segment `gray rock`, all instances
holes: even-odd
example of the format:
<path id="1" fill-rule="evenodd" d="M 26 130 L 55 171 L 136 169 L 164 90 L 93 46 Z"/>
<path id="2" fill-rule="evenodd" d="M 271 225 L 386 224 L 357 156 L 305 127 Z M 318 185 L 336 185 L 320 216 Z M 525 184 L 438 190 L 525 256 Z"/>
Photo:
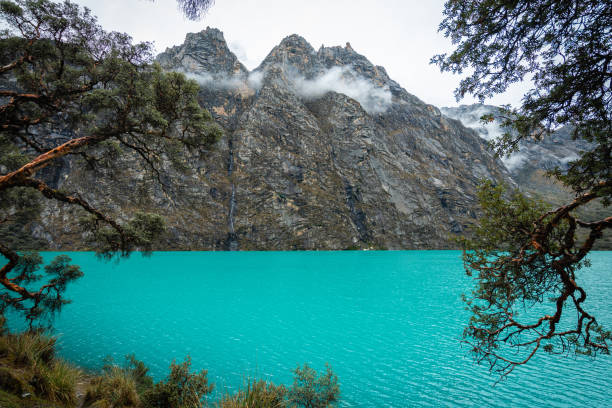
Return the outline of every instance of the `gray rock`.
<path id="1" fill-rule="evenodd" d="M 476 217 L 476 186 L 482 177 L 512 184 L 508 170 L 487 149 L 486 142 L 476 133 L 405 91 L 379 66 L 375 66 L 349 46 L 312 48 L 304 38 L 292 34 L 275 47 L 258 68 L 249 72 L 229 50 L 219 30 L 209 28 L 197 34 L 188 34 L 184 44 L 166 50 L 156 58 L 165 69 L 184 72 L 201 83 L 200 102 L 224 128 L 226 134 L 213 151 L 198 155 L 185 153 L 186 175 L 165 164 L 169 188 L 163 189 L 146 174 L 135 156 L 118 162 L 112 174 L 98 175 L 66 162 L 59 166 L 55 183 L 65 189 L 83 192 L 84 197 L 122 220 L 138 209 L 157 212 L 165 216 L 170 230 L 160 249 L 255 249 L 260 250 L 374 248 L 404 249 L 452 247 L 451 237 L 463 233 Z M 69 220 L 61 215 L 76 210 L 49 204 L 44 234 L 53 248 L 72 249 L 82 248 L 82 235 L 74 225 L 65 231 L 55 227 Z"/>

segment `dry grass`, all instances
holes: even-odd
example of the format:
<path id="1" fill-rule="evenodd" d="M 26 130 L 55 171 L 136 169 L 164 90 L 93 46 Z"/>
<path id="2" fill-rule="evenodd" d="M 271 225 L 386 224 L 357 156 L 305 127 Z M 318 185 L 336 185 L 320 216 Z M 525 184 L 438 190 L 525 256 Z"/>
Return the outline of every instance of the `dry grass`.
<path id="1" fill-rule="evenodd" d="M 254 380 L 252 381 L 247 381 L 246 388 L 238 391 L 236 394 L 224 396 L 217 406 L 220 408 L 280 408 L 285 406 L 284 401 L 286 390 L 284 386 L 277 386 L 262 380 Z"/>

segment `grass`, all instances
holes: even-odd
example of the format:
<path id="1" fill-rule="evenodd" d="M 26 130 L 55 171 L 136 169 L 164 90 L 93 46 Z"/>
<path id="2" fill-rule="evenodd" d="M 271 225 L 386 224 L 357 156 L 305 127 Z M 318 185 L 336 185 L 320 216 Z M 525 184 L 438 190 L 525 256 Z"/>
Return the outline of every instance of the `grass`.
<path id="1" fill-rule="evenodd" d="M 18 367 L 29 367 L 31 368 L 48 365 L 52 362 L 55 356 L 55 347 L 56 339 L 36 332 L 27 332 L 16 334 L 8 334 L 0 337 L 0 358 L 5 362 Z"/>
<path id="2" fill-rule="evenodd" d="M 62 405 L 53 403 L 47 400 L 42 399 L 32 396 L 26 398 L 22 398 L 0 389 L 0 407 L 5 408 L 66 408 Z"/>
<path id="3" fill-rule="evenodd" d="M 171 363 L 171 373 L 165 381 L 154 384 L 145 365 L 131 356 L 126 356 L 125 367 L 116 366 L 110 359 L 104 366 L 102 375 L 91 378 L 84 400 L 79 402 L 77 395 L 77 384 L 82 385 L 85 378 L 82 371 L 68 363 L 55 357 L 55 339 L 38 332 L 28 332 L 16 334 L 2 334 L 2 322 L 0 318 L 0 408 L 74 408 L 80 402 L 82 407 L 99 408 L 200 407 L 201 398 L 212 391 L 212 384 L 208 383 L 206 372 L 194 373 L 190 372 L 190 358 L 181 364 Z M 218 408 L 282 408 L 293 402 L 287 400 L 293 389 L 260 380 L 247 380 L 244 388 L 232 395 L 228 394 L 214 404 Z M 317 389 L 312 390 L 312 398 L 319 398 Z M 310 406 L 313 404 L 299 402 L 297 406 Z M 316 377 L 313 369 L 312 379 Z M 301 372 L 296 370 L 296 376 Z M 332 376 L 329 368 L 328 375 Z"/>
<path id="4" fill-rule="evenodd" d="M 76 406 L 76 384 L 82 374 L 80 370 L 62 360 L 55 358 L 55 349 L 56 339 L 37 332 L 27 332 L 15 334 L 5 334 L 0 337 L 0 388 L 3 392 L 1 407 L 13 405 L 16 397 L 21 407 L 33 401 L 41 406 Z M 20 398 L 25 394 L 27 398 Z"/>
<path id="5" fill-rule="evenodd" d="M 55 360 L 51 365 L 37 369 L 32 379 L 35 389 L 36 395 L 46 398 L 50 401 L 60 403 L 70 407 L 76 405 L 76 384 L 81 376 L 81 371 L 66 362 L 62 360 Z"/>
<path id="6" fill-rule="evenodd" d="M 239 390 L 236 394 L 224 396 L 217 406 L 220 408 L 279 408 L 285 406 L 284 398 L 286 393 L 286 389 L 283 385 L 277 386 L 262 380 L 248 380 L 245 389 Z"/>
<path id="7" fill-rule="evenodd" d="M 94 408 L 135 407 L 140 407 L 140 398 L 137 389 L 136 381 L 130 373 L 118 367 L 112 367 L 101 377 L 97 377 L 93 379 L 85 397 L 85 406 Z"/>

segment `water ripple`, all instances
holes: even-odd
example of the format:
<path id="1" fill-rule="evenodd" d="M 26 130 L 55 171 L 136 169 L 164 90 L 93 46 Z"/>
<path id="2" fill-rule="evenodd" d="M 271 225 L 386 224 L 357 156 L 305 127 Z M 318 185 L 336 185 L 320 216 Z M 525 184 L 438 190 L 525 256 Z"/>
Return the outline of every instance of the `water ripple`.
<path id="1" fill-rule="evenodd" d="M 170 361 L 190 354 L 196 369 L 206 368 L 218 391 L 215 395 L 238 388 L 248 377 L 262 377 L 281 383 L 291 384 L 291 370 L 304 361 L 321 370 L 328 361 L 340 378 L 343 407 L 409 407 L 413 406 L 494 407 L 538 407 L 612 406 L 612 398 L 608 381 L 612 368 L 611 358 L 593 360 L 539 356 L 534 363 L 516 370 L 507 380 L 492 388 L 495 379 L 482 367 L 474 366 L 459 341 L 467 317 L 459 297 L 472 284 L 463 272 L 458 252 L 448 251 L 392 252 L 181 253 L 157 253 L 149 259 L 135 256 L 118 264 L 103 264 L 87 253 L 70 254 L 87 275 L 69 289 L 70 303 L 56 323 L 62 355 L 87 368 L 99 369 L 106 354 L 118 359 L 131 352 L 147 363 L 156 379 L 166 375 Z M 612 252 L 593 253 L 591 269 L 581 274 L 581 281 L 589 292 L 588 306 L 608 328 L 612 326 L 611 280 Z"/>

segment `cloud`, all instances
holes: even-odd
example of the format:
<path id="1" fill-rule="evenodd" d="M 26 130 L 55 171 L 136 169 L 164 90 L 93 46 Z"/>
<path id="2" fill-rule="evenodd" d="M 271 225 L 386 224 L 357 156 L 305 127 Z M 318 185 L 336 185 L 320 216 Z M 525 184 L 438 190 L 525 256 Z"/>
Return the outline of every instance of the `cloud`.
<path id="1" fill-rule="evenodd" d="M 515 152 L 509 157 L 505 157 L 501 158 L 502 161 L 508 170 L 512 171 L 522 166 L 524 163 L 528 158 L 525 154 L 519 152 Z"/>
<path id="2" fill-rule="evenodd" d="M 507 130 L 501 126 L 501 122 L 497 119 L 490 123 L 483 124 L 480 118 L 484 115 L 492 113 L 490 108 L 484 106 L 466 111 L 461 111 L 461 108 L 440 108 L 443 114 L 453 119 L 459 120 L 463 125 L 476 131 L 480 137 L 488 141 L 500 138 Z M 519 152 L 515 152 L 509 157 L 505 156 L 501 158 L 502 162 L 510 172 L 522 166 L 528 158 L 526 154 Z"/>
<path id="3" fill-rule="evenodd" d="M 380 87 L 369 80 L 359 75 L 349 67 L 333 67 L 329 69 L 312 79 L 308 79 L 291 67 L 282 67 L 286 75 L 297 94 L 304 99 L 310 100 L 319 98 L 331 91 L 343 94 L 357 101 L 368 113 L 373 114 L 385 112 L 392 103 L 392 96 L 388 86 Z M 196 80 L 201 86 L 208 89 L 223 90 L 242 90 L 246 88 L 257 91 L 262 87 L 266 74 L 265 70 L 251 71 L 248 75 L 242 73 L 231 75 L 222 72 L 212 73 L 203 71 L 197 72 L 183 72 L 188 78 Z"/>
<path id="4" fill-rule="evenodd" d="M 252 59 L 247 52 L 247 48 L 241 42 L 233 41 L 228 44 L 228 48 L 231 50 L 241 63 L 245 65 L 249 70 L 255 69 L 261 61 L 261 57 L 260 59 Z"/>
<path id="5" fill-rule="evenodd" d="M 257 91 L 261 88 L 265 74 L 265 73 L 258 71 L 246 75 L 242 73 L 231 75 L 221 72 L 212 73 L 204 71 L 196 72 L 181 71 L 188 78 L 196 80 L 200 86 L 207 89 L 220 90 L 239 90 L 247 88 Z"/>
<path id="6" fill-rule="evenodd" d="M 484 115 L 492 113 L 491 109 L 483 106 L 466 112 L 461 112 L 457 110 L 445 108 L 441 108 L 442 113 L 447 116 L 460 121 L 466 127 L 474 129 L 485 140 L 490 141 L 501 137 L 506 131 L 500 124 L 499 120 L 496 120 L 490 123 L 484 124 L 481 122 L 480 118 Z"/>
<path id="7" fill-rule="evenodd" d="M 247 83 L 249 87 L 256 90 L 260 89 L 263 84 L 263 81 L 265 77 L 265 72 L 263 71 L 254 71 L 249 74 L 249 75 L 247 79 Z"/>
<path id="8" fill-rule="evenodd" d="M 232 51 L 239 61 L 244 61 L 248 59 L 247 54 L 245 49 L 239 42 L 233 41 L 228 44 L 228 48 Z"/>
<path id="9" fill-rule="evenodd" d="M 296 71 L 286 70 L 287 75 L 294 87 L 297 94 L 305 99 L 316 99 L 321 97 L 331 91 L 343 94 L 358 101 L 361 105 L 368 113 L 372 114 L 385 112 L 392 103 L 392 94 L 387 86 L 381 87 L 376 85 L 372 82 L 365 78 L 360 76 L 349 67 L 333 67 L 312 79 L 307 79 Z"/>

